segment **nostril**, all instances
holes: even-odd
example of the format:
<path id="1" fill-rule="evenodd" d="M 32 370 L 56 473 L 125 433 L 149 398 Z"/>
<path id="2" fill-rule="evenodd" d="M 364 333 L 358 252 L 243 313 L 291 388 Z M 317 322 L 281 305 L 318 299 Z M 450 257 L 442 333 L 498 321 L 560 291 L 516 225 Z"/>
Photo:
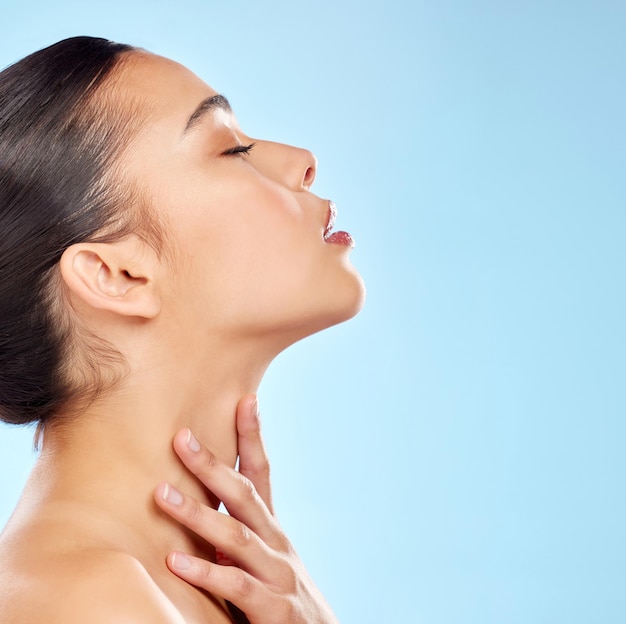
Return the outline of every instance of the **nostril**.
<path id="1" fill-rule="evenodd" d="M 315 169 L 312 167 L 308 167 L 305 172 L 303 180 L 303 187 L 308 189 L 313 183 L 313 182 L 315 178 Z"/>

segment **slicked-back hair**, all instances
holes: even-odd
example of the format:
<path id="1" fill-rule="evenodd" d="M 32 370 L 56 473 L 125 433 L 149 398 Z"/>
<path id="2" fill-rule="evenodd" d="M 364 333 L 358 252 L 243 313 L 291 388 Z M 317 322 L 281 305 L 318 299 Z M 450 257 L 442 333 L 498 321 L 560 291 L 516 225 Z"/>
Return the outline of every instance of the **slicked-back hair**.
<path id="1" fill-rule="evenodd" d="M 115 162 L 129 139 L 129 121 L 110 102 L 107 91 L 118 67 L 134 48 L 93 37 L 77 37 L 65 40 L 27 56 L 0 73 L 0 419 L 13 424 L 38 423 L 41 427 L 78 399 L 90 400 L 113 382 L 122 356 L 94 338 L 78 358 L 77 333 L 64 309 L 58 263 L 65 249 L 78 242 L 113 240 L 129 234 L 137 225 L 138 210 L 127 186 L 115 179 Z"/>

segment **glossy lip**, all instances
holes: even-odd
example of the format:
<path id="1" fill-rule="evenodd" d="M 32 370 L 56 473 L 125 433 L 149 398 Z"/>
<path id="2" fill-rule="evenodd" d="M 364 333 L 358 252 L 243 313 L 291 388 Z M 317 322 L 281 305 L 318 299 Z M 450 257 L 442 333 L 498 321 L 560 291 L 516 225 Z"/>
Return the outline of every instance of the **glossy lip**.
<path id="1" fill-rule="evenodd" d="M 342 231 L 332 233 L 325 239 L 326 243 L 344 246 L 351 248 L 355 248 L 355 243 L 353 238 L 348 232 Z"/>
<path id="2" fill-rule="evenodd" d="M 323 237 L 325 242 L 327 243 L 344 246 L 351 248 L 355 246 L 354 238 L 347 232 L 341 231 L 333 232 L 332 229 L 334 225 L 337 213 L 335 203 L 329 200 L 328 203 L 328 212 L 327 223 L 325 228 Z"/>
<path id="3" fill-rule="evenodd" d="M 328 203 L 328 212 L 327 223 L 324 232 L 323 236 L 325 240 L 331 235 L 332 229 L 334 225 L 337 213 L 335 203 L 329 200 Z"/>

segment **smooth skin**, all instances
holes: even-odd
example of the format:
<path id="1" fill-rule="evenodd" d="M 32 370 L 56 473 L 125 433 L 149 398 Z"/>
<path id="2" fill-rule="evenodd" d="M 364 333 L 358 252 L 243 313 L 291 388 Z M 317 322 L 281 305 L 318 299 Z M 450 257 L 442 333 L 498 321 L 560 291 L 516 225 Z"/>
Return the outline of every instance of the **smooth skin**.
<path id="1" fill-rule="evenodd" d="M 167 483 L 160 484 L 155 492 L 155 502 L 179 522 L 217 547 L 222 554 L 219 565 L 176 551 L 169 555 L 167 561 L 171 570 L 187 582 L 229 600 L 246 613 L 251 622 L 269 624 L 278 622 L 330 624 L 337 621 L 330 608 L 309 576 L 289 541 L 281 529 L 273 513 L 269 475 L 269 464 L 262 441 L 255 398 L 247 397 L 240 402 L 237 415 L 237 424 L 241 466 L 239 473 L 224 465 L 185 428 L 174 437 L 174 447 L 182 462 L 212 492 L 225 504 L 231 516 L 225 515 L 180 492 Z"/>
<path id="2" fill-rule="evenodd" d="M 277 354 L 295 341 L 356 314 L 363 302 L 363 283 L 348 259 L 350 247 L 326 243 L 323 235 L 328 217 L 328 201 L 311 193 L 317 162 L 307 150 L 247 137 L 227 106 L 212 107 L 188 127 L 190 118 L 217 93 L 180 64 L 144 52 L 132 52 L 108 85 L 107 97 L 139 119 L 139 127 L 115 169 L 120 183 L 131 183 L 166 227 L 166 248 L 161 255 L 137 235 L 110 243 L 82 242 L 66 249 L 57 271 L 72 323 L 108 341 L 126 360 L 123 381 L 76 416 L 62 415 L 45 433 L 40 454 L 20 502 L 0 538 L 0 621 L 8 623 L 64 623 L 202 624 L 231 622 L 225 598 L 243 610 L 252 624 L 299 622 L 328 623 L 336 620 L 308 576 L 272 514 L 267 464 L 252 400 L 267 366 Z M 191 451 L 187 440 L 199 439 L 201 451 Z M 216 513 L 222 500 L 232 517 Z M 239 455 L 240 475 L 233 470 Z M 255 143 L 248 154 L 241 148 Z"/>

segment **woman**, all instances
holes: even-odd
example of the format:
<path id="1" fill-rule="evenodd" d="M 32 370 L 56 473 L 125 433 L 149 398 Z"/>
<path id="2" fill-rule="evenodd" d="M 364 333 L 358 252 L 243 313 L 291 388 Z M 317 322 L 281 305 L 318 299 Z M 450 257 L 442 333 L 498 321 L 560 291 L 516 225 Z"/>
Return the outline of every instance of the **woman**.
<path id="1" fill-rule="evenodd" d="M 260 437 L 254 395 L 267 365 L 282 349 L 305 336 L 355 315 L 363 301 L 363 284 L 347 258 L 353 242 L 347 233 L 332 233 L 333 204 L 310 193 L 317 162 L 309 151 L 247 137 L 238 125 L 227 101 L 182 66 L 144 51 L 83 36 L 63 41 L 23 59 L 0 75 L 0 409 L 5 422 L 37 422 L 41 453 L 18 506 L 1 537 L 0 622 L 72 622 L 195 623 L 243 621 L 242 610 L 251 623 L 334 622 L 334 616 L 309 579 L 271 512 L 267 463 Z M 222 500 L 232 517 L 215 511 Z M 239 453 L 240 474 L 233 469 Z"/>

